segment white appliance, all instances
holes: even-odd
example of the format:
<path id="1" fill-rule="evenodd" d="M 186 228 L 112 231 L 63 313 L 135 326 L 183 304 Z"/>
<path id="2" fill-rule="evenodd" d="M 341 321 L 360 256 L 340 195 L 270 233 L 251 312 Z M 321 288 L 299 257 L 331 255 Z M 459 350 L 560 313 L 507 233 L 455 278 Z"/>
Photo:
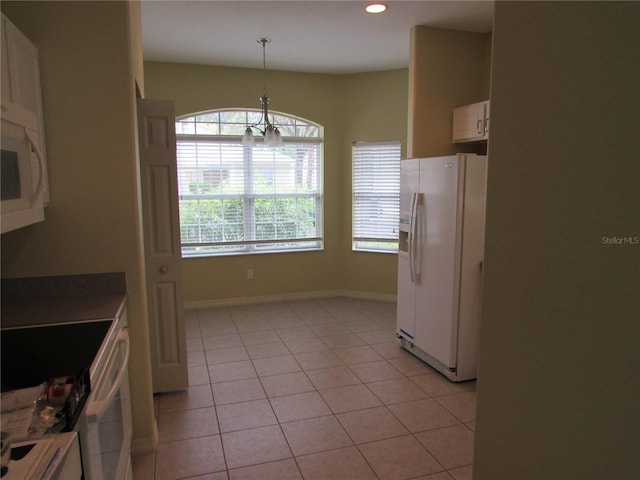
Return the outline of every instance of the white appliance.
<path id="1" fill-rule="evenodd" d="M 404 348 L 455 382 L 476 378 L 477 360 L 477 342 L 480 320 L 482 264 L 483 256 L 487 157 L 473 154 L 460 154 L 451 156 L 402 160 L 401 166 L 400 230 L 398 264 L 397 335 Z"/>
<path id="2" fill-rule="evenodd" d="M 1 135 L 0 175 L 1 185 L 0 191 L 1 201 L 1 232 L 3 233 L 44 220 L 44 199 L 45 169 L 43 157 L 38 145 L 35 132 L 23 125 L 2 118 Z"/>
<path id="3" fill-rule="evenodd" d="M 91 366 L 92 391 L 74 429 L 79 433 L 84 477 L 87 480 L 132 480 L 131 454 L 132 426 L 128 372 L 128 363 L 130 350 L 126 310 L 123 310 L 120 317 L 115 318 L 101 349 Z"/>
<path id="4" fill-rule="evenodd" d="M 1 185 L 1 213 L 0 234 L 44 220 L 44 206 L 48 201 L 48 192 L 44 137 L 44 127 L 41 92 L 38 49 L 3 13 L 0 20 L 1 86 L 0 91 L 1 109 Z"/>
<path id="5" fill-rule="evenodd" d="M 3 407 L 8 407 L 5 411 L 22 410 L 14 406 L 24 404 L 30 389 L 35 391 L 35 399 L 39 394 L 41 379 L 56 376 L 56 372 L 89 372 L 91 392 L 87 394 L 83 388 L 67 421 L 64 429 L 73 428 L 79 440 L 83 479 L 88 480 L 132 480 L 131 455 L 132 425 L 128 371 L 130 348 L 126 307 L 123 306 L 118 315 L 110 318 L 3 328 L 0 337 L 2 360 L 2 382 L 8 393 L 3 393 Z M 29 431 L 33 408 L 26 408 L 26 424 L 23 416 L 17 416 L 13 423 L 6 423 L 7 417 L 3 414 L 3 431 L 7 427 L 13 440 L 37 440 L 45 431 Z M 47 433 L 46 436 L 56 437 L 57 433 Z"/>

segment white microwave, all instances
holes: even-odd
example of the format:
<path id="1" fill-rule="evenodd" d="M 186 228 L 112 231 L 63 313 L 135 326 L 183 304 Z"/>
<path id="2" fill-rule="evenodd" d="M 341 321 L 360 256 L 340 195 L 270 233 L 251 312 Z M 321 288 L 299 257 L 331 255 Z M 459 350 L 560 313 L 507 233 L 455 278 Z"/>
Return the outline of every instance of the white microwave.
<path id="1" fill-rule="evenodd" d="M 3 233 L 44 220 L 44 194 L 46 181 L 45 177 L 46 173 L 43 155 L 40 150 L 37 133 L 29 128 L 2 117 L 1 131 L 0 188 L 0 206 L 1 214 L 0 229 Z"/>

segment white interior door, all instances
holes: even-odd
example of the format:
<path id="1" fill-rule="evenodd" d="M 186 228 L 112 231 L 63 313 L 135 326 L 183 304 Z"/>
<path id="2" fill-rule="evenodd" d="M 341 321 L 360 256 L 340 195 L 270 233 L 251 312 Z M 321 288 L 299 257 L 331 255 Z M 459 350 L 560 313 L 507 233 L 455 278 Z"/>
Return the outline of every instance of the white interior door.
<path id="1" fill-rule="evenodd" d="M 172 101 L 138 99 L 138 133 L 139 139 L 145 261 L 151 345 L 152 379 L 154 393 L 182 389 L 188 386 L 187 358 L 181 271 L 181 259 L 177 180 L 175 127 L 174 105 Z"/>

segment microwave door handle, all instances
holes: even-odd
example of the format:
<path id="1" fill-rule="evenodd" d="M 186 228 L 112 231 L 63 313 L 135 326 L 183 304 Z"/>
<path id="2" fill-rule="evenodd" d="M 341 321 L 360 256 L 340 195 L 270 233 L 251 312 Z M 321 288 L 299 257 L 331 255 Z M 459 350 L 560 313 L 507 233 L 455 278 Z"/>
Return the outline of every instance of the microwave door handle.
<path id="1" fill-rule="evenodd" d="M 31 147 L 35 153 L 36 157 L 38 161 L 38 182 L 36 188 L 33 193 L 32 200 L 34 200 L 41 192 L 43 188 L 44 166 L 43 158 L 40 150 L 38 146 L 32 137 L 31 134 L 27 128 L 25 128 L 25 136 Z"/>
<path id="2" fill-rule="evenodd" d="M 105 413 L 120 387 L 124 376 L 128 370 L 128 365 L 130 350 L 129 336 L 127 330 L 123 330 L 118 334 L 116 346 L 112 350 L 113 354 L 120 344 L 124 345 L 125 351 L 124 349 L 125 355 L 116 378 L 113 383 L 109 392 L 103 400 L 93 400 L 87 403 L 87 419 L 91 422 L 97 422 Z M 97 394 L 98 390 L 94 393 Z"/>

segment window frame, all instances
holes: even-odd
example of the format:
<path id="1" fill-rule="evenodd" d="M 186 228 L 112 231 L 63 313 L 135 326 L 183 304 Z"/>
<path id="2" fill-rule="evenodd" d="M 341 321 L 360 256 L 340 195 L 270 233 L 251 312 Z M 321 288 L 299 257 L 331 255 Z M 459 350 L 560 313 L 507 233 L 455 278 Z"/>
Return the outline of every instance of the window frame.
<path id="1" fill-rule="evenodd" d="M 266 147 L 261 136 L 256 136 L 254 147 L 242 145 L 242 134 L 248 123 L 253 125 L 260 117 L 261 111 L 257 109 L 218 109 L 176 116 L 176 141 L 178 153 L 182 144 L 193 143 L 194 147 L 219 144 L 219 148 L 239 149 L 242 156 L 243 167 L 241 171 L 243 186 L 240 193 L 186 193 L 179 191 L 179 209 L 182 210 L 184 200 L 240 200 L 242 208 L 242 239 L 233 241 L 209 241 L 201 242 L 185 241 L 184 229 L 190 227 L 180 220 L 182 258 L 187 258 L 274 253 L 287 253 L 305 251 L 320 251 L 324 249 L 324 228 L 323 215 L 324 193 L 323 170 L 324 158 L 323 145 L 323 126 L 306 119 L 281 112 L 270 112 L 270 119 L 282 132 L 283 145 L 279 147 Z M 293 199 L 297 207 L 299 199 L 316 199 L 312 203 L 315 214 L 313 221 L 314 236 L 286 237 L 267 239 L 256 238 L 256 203 L 257 199 L 273 199 L 275 212 L 277 199 Z M 278 161 L 276 155 L 293 161 L 293 175 L 296 180 L 300 172 L 298 168 L 299 161 L 282 153 L 293 145 L 298 148 L 306 144 L 318 146 L 310 150 L 313 158 L 305 160 L 313 167 L 308 174 L 315 187 L 310 191 L 293 192 L 288 190 L 268 193 L 253 191 L 253 178 L 260 167 L 254 162 L 269 161 L 272 154 L 274 164 Z M 217 117 L 218 121 L 200 122 L 213 130 L 213 134 L 198 133 L 198 117 Z M 238 122 L 224 122 L 219 119 L 226 114 L 245 114 L 243 120 Z M 293 136 L 299 132 L 316 133 L 313 137 Z M 177 157 L 178 176 L 180 180 L 181 172 L 188 171 L 187 167 L 181 168 Z M 193 123 L 193 132 L 181 133 L 189 123 Z M 204 167 L 195 167 L 199 183 L 199 175 L 204 173 Z M 191 224 L 200 232 L 204 223 Z M 301 219 L 297 218 L 292 225 L 299 229 Z M 278 223 L 274 216 L 273 227 L 276 231 Z M 223 126 L 232 126 L 230 135 Z M 224 220 L 215 225 L 226 225 Z M 274 165 L 273 176 L 278 171 Z M 279 177 L 273 177 L 273 181 L 279 180 Z M 299 185 L 295 182 L 296 191 Z M 226 130 L 227 134 L 219 134 Z M 284 170 L 290 174 L 292 170 Z M 269 227 L 268 221 L 264 226 Z"/>

